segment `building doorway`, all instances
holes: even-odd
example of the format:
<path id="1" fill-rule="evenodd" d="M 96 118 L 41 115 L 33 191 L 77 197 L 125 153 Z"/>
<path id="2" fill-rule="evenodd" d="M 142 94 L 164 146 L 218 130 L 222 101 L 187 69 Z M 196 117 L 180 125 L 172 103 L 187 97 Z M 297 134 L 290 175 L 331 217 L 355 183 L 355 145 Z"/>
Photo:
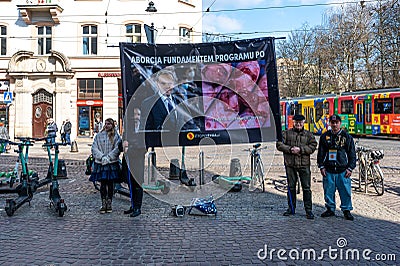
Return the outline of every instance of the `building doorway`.
<path id="1" fill-rule="evenodd" d="M 53 118 L 53 95 L 45 90 L 40 88 L 33 96 L 33 103 L 32 107 L 33 119 L 32 137 L 41 138 L 45 136 L 45 131 L 47 124 L 47 118 Z"/>

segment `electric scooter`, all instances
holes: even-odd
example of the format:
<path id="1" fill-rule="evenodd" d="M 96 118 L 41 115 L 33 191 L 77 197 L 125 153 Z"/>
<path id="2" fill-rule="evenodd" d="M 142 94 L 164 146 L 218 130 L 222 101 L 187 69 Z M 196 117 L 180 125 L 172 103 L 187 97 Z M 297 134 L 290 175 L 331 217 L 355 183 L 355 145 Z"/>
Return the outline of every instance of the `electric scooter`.
<path id="1" fill-rule="evenodd" d="M 18 160 L 20 161 L 22 168 L 20 179 L 20 184 L 15 187 L 9 187 L 4 189 L 0 189 L 0 194 L 8 194 L 15 193 L 19 196 L 15 199 L 6 199 L 6 203 L 5 210 L 8 216 L 12 216 L 16 210 L 24 204 L 28 203 L 32 200 L 33 196 L 38 184 L 38 176 L 36 172 L 32 172 L 28 170 L 28 156 L 29 146 L 33 146 L 30 140 L 23 137 L 21 142 L 13 142 L 7 140 L 10 145 L 14 145 L 18 146 L 18 150 L 13 150 L 18 153 Z"/>
<path id="2" fill-rule="evenodd" d="M 49 191 L 50 207 L 53 207 L 60 217 L 63 217 L 66 210 L 67 210 L 67 206 L 64 200 L 61 196 L 59 192 L 59 188 L 58 177 L 66 177 L 66 170 L 65 165 L 62 165 L 60 169 L 59 164 L 59 145 L 65 146 L 68 143 L 50 143 L 48 138 L 46 138 L 46 143 L 42 145 L 47 149 L 49 162 L 49 166 L 46 179 L 41 182 L 40 186 L 51 183 Z M 54 148 L 55 153 L 54 158 L 54 162 L 52 159 L 51 148 Z M 58 171 L 61 170 L 61 173 Z"/>

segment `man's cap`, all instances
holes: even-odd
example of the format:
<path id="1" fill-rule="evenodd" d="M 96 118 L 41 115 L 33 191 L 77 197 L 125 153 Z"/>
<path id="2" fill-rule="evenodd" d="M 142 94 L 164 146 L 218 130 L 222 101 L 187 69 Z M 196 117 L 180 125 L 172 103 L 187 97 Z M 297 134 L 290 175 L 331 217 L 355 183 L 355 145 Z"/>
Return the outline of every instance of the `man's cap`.
<path id="1" fill-rule="evenodd" d="M 296 121 L 301 121 L 305 120 L 305 117 L 304 116 L 300 114 L 296 114 L 295 116 L 294 114 L 293 120 Z"/>
<path id="2" fill-rule="evenodd" d="M 341 122 L 341 120 L 340 116 L 339 116 L 335 114 L 333 115 L 329 118 L 330 123 L 332 121 L 337 121 Z"/>

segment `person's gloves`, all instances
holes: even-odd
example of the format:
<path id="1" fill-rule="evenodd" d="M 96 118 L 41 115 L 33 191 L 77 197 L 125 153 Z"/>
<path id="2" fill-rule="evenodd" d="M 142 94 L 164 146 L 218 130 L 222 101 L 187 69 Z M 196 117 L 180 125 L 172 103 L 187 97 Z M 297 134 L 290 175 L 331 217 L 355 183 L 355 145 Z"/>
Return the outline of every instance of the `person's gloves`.
<path id="1" fill-rule="evenodd" d="M 110 159 L 108 155 L 104 156 L 102 158 L 102 165 L 105 165 L 110 163 Z"/>

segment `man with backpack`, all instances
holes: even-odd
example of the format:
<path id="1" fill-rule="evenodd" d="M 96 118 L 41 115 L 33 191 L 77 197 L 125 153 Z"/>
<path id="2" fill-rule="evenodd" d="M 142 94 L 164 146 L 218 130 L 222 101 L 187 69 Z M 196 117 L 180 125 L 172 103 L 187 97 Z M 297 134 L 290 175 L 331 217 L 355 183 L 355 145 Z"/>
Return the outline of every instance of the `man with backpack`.
<path id="1" fill-rule="evenodd" d="M 63 127 L 63 131 L 65 135 L 65 142 L 70 145 L 71 145 L 71 141 L 70 138 L 72 125 L 68 118 L 67 118 L 65 123 Z"/>

